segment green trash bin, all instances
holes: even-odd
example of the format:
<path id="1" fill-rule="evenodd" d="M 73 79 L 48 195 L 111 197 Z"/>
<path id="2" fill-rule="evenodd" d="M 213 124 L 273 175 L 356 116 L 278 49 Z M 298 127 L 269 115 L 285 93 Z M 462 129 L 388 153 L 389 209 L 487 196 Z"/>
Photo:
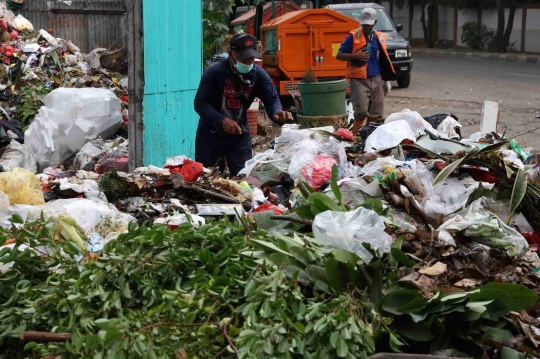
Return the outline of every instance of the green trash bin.
<path id="1" fill-rule="evenodd" d="M 298 88 L 301 94 L 302 106 L 302 116 L 334 116 L 346 114 L 346 91 L 348 84 L 346 79 L 324 79 L 317 82 L 307 83 L 303 81 L 298 83 Z"/>

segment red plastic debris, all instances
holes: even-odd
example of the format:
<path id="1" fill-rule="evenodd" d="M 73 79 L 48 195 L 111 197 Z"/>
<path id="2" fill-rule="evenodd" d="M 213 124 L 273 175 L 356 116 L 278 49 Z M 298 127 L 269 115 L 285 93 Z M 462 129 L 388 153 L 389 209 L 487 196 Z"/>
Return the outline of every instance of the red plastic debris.
<path id="1" fill-rule="evenodd" d="M 122 102 L 129 103 L 129 97 L 127 96 L 120 96 L 120 99 Z"/>
<path id="2" fill-rule="evenodd" d="M 165 166 L 164 168 L 169 170 L 170 173 L 180 173 L 181 171 L 182 166 Z"/>
<path id="3" fill-rule="evenodd" d="M 180 173 L 184 178 L 187 182 L 193 182 L 197 181 L 199 177 L 203 174 L 203 169 L 204 167 L 202 163 L 197 162 L 189 160 L 185 160 L 181 169 Z"/>
<path id="4" fill-rule="evenodd" d="M 330 179 L 332 175 L 332 169 L 333 165 L 337 165 L 337 161 L 331 156 L 327 155 L 319 155 L 315 157 L 313 162 L 305 166 L 301 169 L 301 173 L 304 178 L 313 189 L 319 190 L 324 183 Z"/>
<path id="5" fill-rule="evenodd" d="M 354 137 L 353 135 L 348 129 L 344 128 L 340 128 L 340 129 L 333 133 L 340 136 L 348 141 L 353 142 L 354 142 Z"/>
<path id="6" fill-rule="evenodd" d="M 104 174 L 109 172 L 115 169 L 120 172 L 129 172 L 129 161 L 128 156 L 124 155 L 119 155 L 121 156 L 112 157 L 106 160 L 102 163 L 96 167 L 95 172 L 99 174 Z"/>
<path id="7" fill-rule="evenodd" d="M 526 239 L 529 244 L 540 244 L 540 235 L 539 235 L 535 232 L 533 233 L 521 233 L 524 238 Z"/>
<path id="8" fill-rule="evenodd" d="M 12 46 L 6 45 L 4 45 L 0 47 L 0 53 L 1 53 L 7 57 L 12 57 L 14 53 L 14 50 Z"/>
<path id="9" fill-rule="evenodd" d="M 473 179 L 479 182 L 497 183 L 497 177 L 495 174 L 491 173 L 489 169 L 485 169 L 481 167 L 475 166 L 464 166 L 463 168 L 467 170 Z"/>
<path id="10" fill-rule="evenodd" d="M 286 211 L 273 204 L 269 203 L 264 203 L 266 204 L 263 204 L 256 209 L 251 212 L 256 213 L 272 210 L 273 210 L 276 215 L 280 214 L 284 214 Z"/>

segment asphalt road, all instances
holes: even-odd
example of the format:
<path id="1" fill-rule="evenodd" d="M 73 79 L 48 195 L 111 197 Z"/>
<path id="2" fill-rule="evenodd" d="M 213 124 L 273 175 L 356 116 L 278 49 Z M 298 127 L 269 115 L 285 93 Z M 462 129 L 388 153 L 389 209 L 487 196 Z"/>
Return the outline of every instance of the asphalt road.
<path id="1" fill-rule="evenodd" d="M 533 64 L 509 62 L 497 62 L 435 57 L 414 57 L 414 64 L 410 88 L 402 89 L 395 87 L 386 99 L 385 111 L 387 115 L 406 108 L 417 111 L 423 115 L 452 112 L 458 117 L 463 126 L 462 133 L 466 136 L 479 131 L 484 99 L 499 102 L 501 112 L 498 131 L 502 133 L 506 127 L 509 138 L 540 127 L 540 120 L 534 117 L 540 109 L 540 64 Z M 515 139 L 523 146 L 533 147 L 536 151 L 540 151 L 540 129 L 528 134 L 519 136 Z"/>

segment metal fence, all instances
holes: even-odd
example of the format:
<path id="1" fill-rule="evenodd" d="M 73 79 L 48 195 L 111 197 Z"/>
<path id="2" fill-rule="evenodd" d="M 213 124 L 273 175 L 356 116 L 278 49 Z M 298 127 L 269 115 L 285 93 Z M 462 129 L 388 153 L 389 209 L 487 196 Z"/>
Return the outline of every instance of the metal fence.
<path id="1" fill-rule="evenodd" d="M 21 14 L 31 21 L 37 31 L 40 29 L 53 30 L 56 37 L 70 40 L 84 52 L 88 52 L 99 47 L 109 48 L 118 46 L 120 47 L 127 43 L 126 5 L 124 0 L 26 0 Z"/>

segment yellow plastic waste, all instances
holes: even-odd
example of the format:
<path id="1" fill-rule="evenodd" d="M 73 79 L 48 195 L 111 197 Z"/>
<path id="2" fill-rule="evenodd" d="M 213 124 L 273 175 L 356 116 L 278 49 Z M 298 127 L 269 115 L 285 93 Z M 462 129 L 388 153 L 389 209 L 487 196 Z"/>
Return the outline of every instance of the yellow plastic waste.
<path id="1" fill-rule="evenodd" d="M 0 191 L 4 192 L 9 198 L 11 204 L 37 205 L 41 205 L 45 204 L 40 181 L 34 173 L 20 168 L 15 168 L 7 172 L 0 173 Z"/>

